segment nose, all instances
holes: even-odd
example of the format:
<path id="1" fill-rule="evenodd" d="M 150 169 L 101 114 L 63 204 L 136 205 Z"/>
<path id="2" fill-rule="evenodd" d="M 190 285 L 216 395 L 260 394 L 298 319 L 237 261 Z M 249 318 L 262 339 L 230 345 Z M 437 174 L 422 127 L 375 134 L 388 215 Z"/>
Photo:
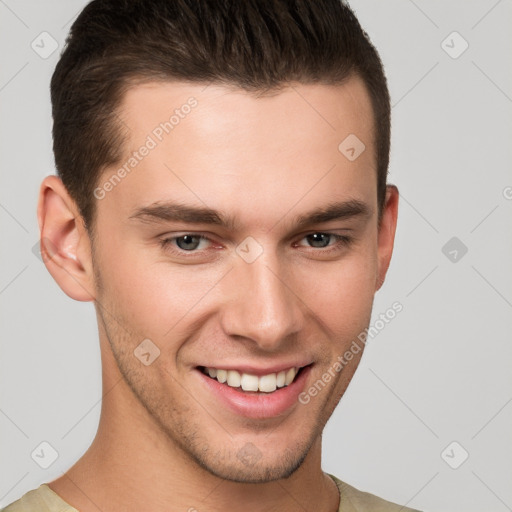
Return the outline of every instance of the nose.
<path id="1" fill-rule="evenodd" d="M 293 284 L 290 273 L 284 269 L 282 264 L 272 258 L 263 255 L 254 262 L 248 263 L 240 259 L 236 263 L 224 284 L 222 292 L 225 299 L 221 315 L 222 328 L 227 335 L 251 340 L 263 350 L 268 351 L 278 350 L 296 334 L 302 329 L 304 319 L 301 299 L 293 292 Z"/>

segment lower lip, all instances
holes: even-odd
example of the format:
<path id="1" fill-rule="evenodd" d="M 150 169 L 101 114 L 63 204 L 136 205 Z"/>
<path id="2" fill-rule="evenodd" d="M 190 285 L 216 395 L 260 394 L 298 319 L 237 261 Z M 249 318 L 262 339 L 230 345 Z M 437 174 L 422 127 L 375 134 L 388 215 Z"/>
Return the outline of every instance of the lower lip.
<path id="1" fill-rule="evenodd" d="M 209 377 L 200 370 L 196 368 L 201 380 L 212 394 L 233 412 L 239 415 L 255 419 L 259 419 L 275 417 L 284 413 L 294 405 L 298 403 L 298 397 L 303 390 L 311 369 L 311 365 L 303 368 L 300 373 L 292 383 L 271 393 L 257 392 L 259 393 L 247 393 L 238 388 L 231 387 L 226 384 L 222 384 L 215 379 Z"/>

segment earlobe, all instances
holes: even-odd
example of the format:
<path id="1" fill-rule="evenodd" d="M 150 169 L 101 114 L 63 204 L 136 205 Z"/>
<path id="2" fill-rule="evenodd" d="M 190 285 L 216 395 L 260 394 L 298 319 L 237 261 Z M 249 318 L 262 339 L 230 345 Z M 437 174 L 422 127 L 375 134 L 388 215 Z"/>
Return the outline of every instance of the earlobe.
<path id="1" fill-rule="evenodd" d="M 91 301 L 95 299 L 95 294 L 90 245 L 89 237 L 75 203 L 69 195 L 61 180 L 56 176 L 50 175 L 45 178 L 40 187 L 38 208 L 37 212 L 40 232 L 40 245 L 42 258 L 49 272 L 63 291 L 73 299 L 81 301 Z"/>
<path id="2" fill-rule="evenodd" d="M 393 185 L 388 185 L 386 189 L 386 197 L 381 220 L 379 227 L 378 238 L 378 269 L 375 290 L 379 290 L 382 286 L 385 280 L 386 274 L 389 267 L 393 251 L 396 228 L 397 223 L 398 211 L 399 193 L 397 187 Z"/>

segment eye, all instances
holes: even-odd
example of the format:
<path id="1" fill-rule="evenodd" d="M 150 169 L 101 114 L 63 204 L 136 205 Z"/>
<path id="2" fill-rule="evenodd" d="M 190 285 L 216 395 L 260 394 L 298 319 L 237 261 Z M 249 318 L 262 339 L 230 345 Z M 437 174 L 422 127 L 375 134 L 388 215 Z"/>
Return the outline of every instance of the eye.
<path id="1" fill-rule="evenodd" d="M 161 245 L 165 248 L 171 245 L 173 250 L 177 247 L 180 251 L 192 252 L 198 249 L 203 249 L 207 246 L 209 241 L 206 237 L 199 235 L 188 234 L 184 234 L 184 235 L 172 237 L 161 240 Z"/>
<path id="2" fill-rule="evenodd" d="M 325 247 L 329 245 L 331 240 L 331 236 L 325 233 L 315 233 L 305 237 L 308 242 L 312 247 L 321 248 Z"/>
<path id="3" fill-rule="evenodd" d="M 330 233 L 316 232 L 306 236 L 301 240 L 306 240 L 310 247 L 322 249 L 328 247 L 333 248 L 350 245 L 351 238 L 346 236 Z"/>

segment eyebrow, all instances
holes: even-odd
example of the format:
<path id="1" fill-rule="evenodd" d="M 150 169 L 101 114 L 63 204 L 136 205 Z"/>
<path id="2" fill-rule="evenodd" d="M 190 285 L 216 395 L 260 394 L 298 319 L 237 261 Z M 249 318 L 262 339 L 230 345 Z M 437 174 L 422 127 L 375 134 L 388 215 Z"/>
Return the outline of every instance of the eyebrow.
<path id="1" fill-rule="evenodd" d="M 136 209 L 137 210 L 128 218 L 148 223 L 179 222 L 194 224 L 205 224 L 218 226 L 234 232 L 238 225 L 236 219 L 221 212 L 207 207 L 198 207 L 170 201 L 168 202 L 159 202 Z M 352 200 L 333 202 L 298 216 L 294 220 L 294 229 L 300 229 L 312 225 L 324 223 L 335 220 L 342 220 L 356 217 L 363 218 L 369 218 L 373 212 L 368 204 L 359 200 Z"/>

